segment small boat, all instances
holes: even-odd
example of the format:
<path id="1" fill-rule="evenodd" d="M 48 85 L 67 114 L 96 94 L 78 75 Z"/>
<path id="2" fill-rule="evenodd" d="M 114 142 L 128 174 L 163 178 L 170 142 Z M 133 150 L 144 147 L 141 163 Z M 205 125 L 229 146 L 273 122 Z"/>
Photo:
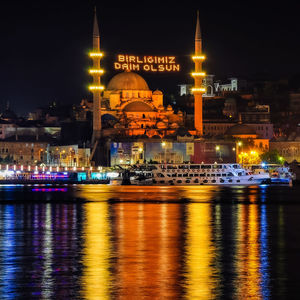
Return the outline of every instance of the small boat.
<path id="1" fill-rule="evenodd" d="M 261 165 L 253 165 L 249 166 L 249 168 L 253 174 L 258 175 L 256 176 L 262 175 L 269 174 L 270 176 L 271 183 L 280 184 L 289 184 L 295 179 L 295 175 L 293 173 L 290 169 L 290 168 L 285 166 L 272 164 L 264 164 L 263 166 Z"/>

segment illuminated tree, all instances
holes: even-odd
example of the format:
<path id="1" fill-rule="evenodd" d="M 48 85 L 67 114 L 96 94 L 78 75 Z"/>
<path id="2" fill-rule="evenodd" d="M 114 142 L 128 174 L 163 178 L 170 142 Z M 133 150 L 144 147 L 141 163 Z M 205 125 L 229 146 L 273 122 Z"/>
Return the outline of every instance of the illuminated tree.
<path id="1" fill-rule="evenodd" d="M 243 164 L 259 164 L 261 163 L 261 159 L 259 153 L 256 151 L 252 151 L 254 150 L 247 152 L 243 152 L 239 153 L 238 158 L 238 163 Z"/>
<path id="2" fill-rule="evenodd" d="M 275 164 L 282 164 L 284 162 L 284 158 L 279 154 L 278 150 L 275 149 L 261 154 L 260 157 L 263 162 Z"/>

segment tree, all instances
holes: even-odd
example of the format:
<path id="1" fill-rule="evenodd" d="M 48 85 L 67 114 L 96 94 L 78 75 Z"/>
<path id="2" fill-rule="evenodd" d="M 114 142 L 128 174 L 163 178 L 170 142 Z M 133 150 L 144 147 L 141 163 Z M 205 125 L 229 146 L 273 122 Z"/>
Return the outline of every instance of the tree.
<path id="1" fill-rule="evenodd" d="M 281 157 L 278 151 L 279 150 L 273 149 L 275 150 L 271 150 L 260 155 L 261 160 L 264 162 L 274 164 L 279 164 L 283 163 L 284 160 L 283 157 Z"/>

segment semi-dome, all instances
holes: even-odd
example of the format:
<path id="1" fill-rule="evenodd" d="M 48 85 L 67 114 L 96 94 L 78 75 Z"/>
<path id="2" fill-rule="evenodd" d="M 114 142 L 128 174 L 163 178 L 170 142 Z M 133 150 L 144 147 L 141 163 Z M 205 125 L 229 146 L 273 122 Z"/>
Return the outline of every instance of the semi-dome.
<path id="1" fill-rule="evenodd" d="M 145 103 L 140 101 L 135 101 L 128 104 L 124 107 L 124 111 L 127 112 L 149 112 L 153 111 L 151 107 Z"/>
<path id="2" fill-rule="evenodd" d="M 256 135 L 256 131 L 251 127 L 243 124 L 238 124 L 231 127 L 226 131 L 225 135 L 233 136 L 236 135 Z"/>
<path id="3" fill-rule="evenodd" d="M 163 93 L 159 90 L 155 90 L 153 93 L 153 95 L 162 95 Z"/>
<path id="4" fill-rule="evenodd" d="M 146 82 L 141 76 L 133 72 L 124 72 L 116 75 L 110 80 L 107 86 L 107 90 L 149 90 L 148 84 Z"/>

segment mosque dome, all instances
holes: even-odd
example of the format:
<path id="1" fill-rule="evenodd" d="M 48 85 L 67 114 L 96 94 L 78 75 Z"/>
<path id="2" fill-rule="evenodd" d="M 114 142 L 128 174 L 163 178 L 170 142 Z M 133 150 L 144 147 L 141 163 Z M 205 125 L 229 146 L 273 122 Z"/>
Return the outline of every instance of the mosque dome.
<path id="1" fill-rule="evenodd" d="M 133 101 L 125 106 L 124 109 L 125 112 L 151 112 L 153 111 L 151 107 L 145 103 L 140 101 Z"/>
<path id="2" fill-rule="evenodd" d="M 231 127 L 226 131 L 225 135 L 233 136 L 236 135 L 257 135 L 255 130 L 251 127 L 243 124 L 238 124 Z"/>
<path id="3" fill-rule="evenodd" d="M 125 71 L 127 72 L 120 73 L 114 76 L 109 82 L 107 86 L 107 90 L 149 90 L 148 84 L 146 82 L 141 76 L 133 72 L 129 72 Z"/>

